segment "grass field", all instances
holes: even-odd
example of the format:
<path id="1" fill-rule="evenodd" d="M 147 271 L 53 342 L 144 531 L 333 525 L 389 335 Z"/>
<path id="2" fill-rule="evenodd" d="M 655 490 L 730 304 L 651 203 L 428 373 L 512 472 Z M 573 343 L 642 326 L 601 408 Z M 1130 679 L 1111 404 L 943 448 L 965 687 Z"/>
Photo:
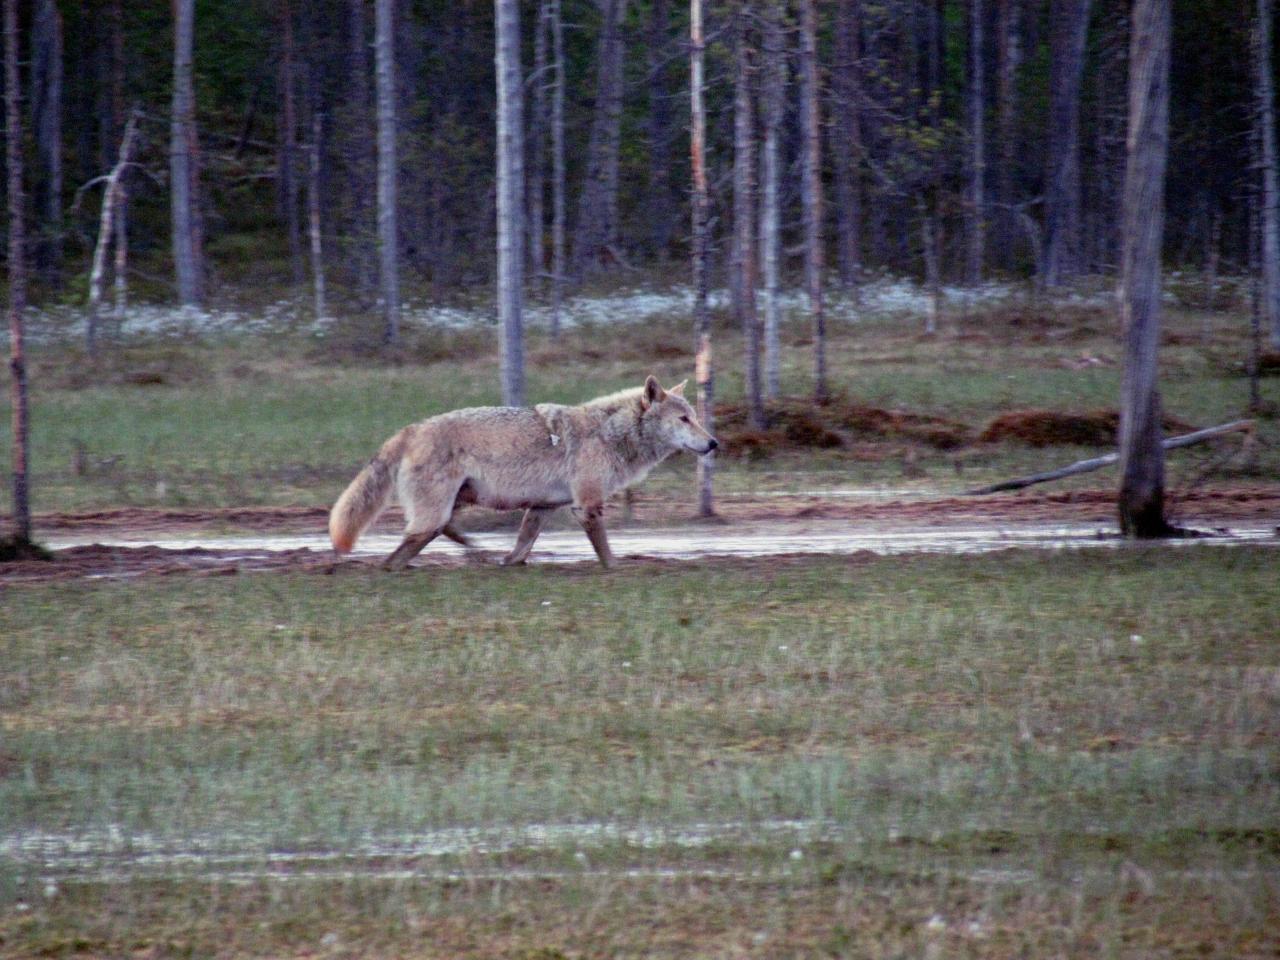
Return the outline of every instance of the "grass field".
<path id="1" fill-rule="evenodd" d="M 0 613 L 6 644 L 0 834 L 115 835 L 120 848 L 61 877 L 13 854 L 0 858 L 0 955 L 147 955 L 626 956 L 1272 956 L 1280 946 L 1280 668 L 1274 640 L 1279 611 L 1273 551 L 1241 549 L 679 564 L 598 574 L 593 569 L 459 569 L 405 574 L 281 575 L 40 585 L 12 591 Z M 494 832 L 508 842 L 418 849 L 411 839 L 463 827 Z M 223 860 L 171 857 L 158 874 L 135 852 L 217 850 Z M 308 874 L 280 853 L 308 854 L 325 869 Z"/>
<path id="2" fill-rule="evenodd" d="M 0 585 L 0 957 L 498 957 L 522 960 L 598 957 L 1275 957 L 1280 954 L 1280 609 L 1274 546 L 1191 546 L 1082 551 L 1006 551 L 980 556 L 820 557 L 625 563 L 606 575 L 593 566 L 430 566 L 391 576 L 355 565 L 223 576 L 182 573 Z M 68 338 L 43 331 L 31 348 L 33 500 L 39 514 L 121 507 L 326 506 L 383 438 L 407 423 L 449 408 L 498 401 L 493 329 L 408 327 L 405 346 L 393 354 L 366 346 L 368 319 L 350 315 L 322 331 L 292 324 L 274 307 L 255 325 L 132 335 L 91 366 Z M 901 315 L 835 310 L 829 356 L 839 410 L 891 410 L 953 431 L 955 444 L 842 420 L 837 444 L 805 446 L 804 401 L 773 408 L 802 418 L 718 460 L 718 495 L 877 488 L 907 497 L 941 493 L 1099 454 L 1099 446 L 978 441 L 983 426 L 1010 410 L 1080 412 L 1115 407 L 1120 375 L 1114 318 L 1104 307 L 1016 300 L 952 311 L 935 338 Z M 672 383 L 690 375 L 688 322 L 676 313 L 613 326 L 601 312 L 554 344 L 536 329 L 529 340 L 529 400 L 570 402 L 641 382 L 649 371 Z M 1162 356 L 1165 413 L 1199 427 L 1242 416 L 1247 400 L 1244 315 L 1170 307 Z M 1280 474 L 1274 379 L 1265 379 L 1256 439 L 1171 455 L 1170 502 L 1191 486 L 1268 488 Z M 669 524 L 692 513 L 691 458 L 676 458 L 646 483 Z M 784 332 L 783 394 L 808 395 L 809 333 L 797 309 Z M 740 339 L 720 318 L 717 396 L 741 401 Z M 8 409 L 0 410 L 0 472 L 9 470 Z M 1115 477 L 1097 473 L 1066 484 L 1107 489 Z"/>

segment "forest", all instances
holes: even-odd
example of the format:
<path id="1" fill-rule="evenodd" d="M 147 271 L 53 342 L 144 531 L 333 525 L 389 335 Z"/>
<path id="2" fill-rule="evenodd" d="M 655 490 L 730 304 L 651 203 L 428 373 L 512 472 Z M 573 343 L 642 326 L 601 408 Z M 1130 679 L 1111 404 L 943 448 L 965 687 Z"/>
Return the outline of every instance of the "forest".
<path id="1" fill-rule="evenodd" d="M 107 0 L 35 0 L 18 4 L 17 37 L 32 300 L 83 300 L 100 229 L 101 186 L 117 161 L 130 117 L 137 118 L 130 165 L 121 173 L 119 221 L 132 286 L 155 299 L 209 297 L 264 284 L 309 287 L 312 272 L 323 269 L 330 294 L 365 309 L 378 302 L 376 14 L 388 16 L 394 103 L 396 265 L 406 284 L 430 297 L 490 285 L 494 278 L 497 195 L 494 4 L 469 1 L 357 0 L 197 0 L 191 13 L 189 174 L 195 274 L 182 294 L 173 263 L 170 154 L 175 110 L 175 12 L 191 5 Z M 722 283 L 733 248 L 735 136 L 775 142 L 783 277 L 799 270 L 804 249 L 805 66 L 801 22 L 807 10 L 814 18 L 821 204 L 818 230 L 826 281 L 850 285 L 884 273 L 969 283 L 990 275 L 1035 279 L 1047 288 L 1118 270 L 1131 6 L 1123 0 L 836 0 L 805 4 L 708 2 L 704 26 L 708 226 L 713 283 Z M 544 294 L 554 273 L 571 287 L 591 276 L 687 259 L 691 242 L 689 7 L 669 0 L 542 0 L 517 4 L 522 110 L 525 278 L 529 294 Z M 1249 270 L 1251 201 L 1258 189 L 1254 115 L 1272 60 L 1255 36 L 1263 5 L 1220 0 L 1173 2 L 1165 265 L 1225 274 Z M 753 169 L 749 188 L 762 197 L 766 175 Z"/>

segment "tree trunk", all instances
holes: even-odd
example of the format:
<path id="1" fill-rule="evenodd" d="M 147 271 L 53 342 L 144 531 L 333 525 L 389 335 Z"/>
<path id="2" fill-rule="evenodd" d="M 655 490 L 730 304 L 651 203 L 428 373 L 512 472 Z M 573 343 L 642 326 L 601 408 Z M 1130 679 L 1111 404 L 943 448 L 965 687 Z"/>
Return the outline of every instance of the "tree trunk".
<path id="1" fill-rule="evenodd" d="M 998 14 L 996 116 L 998 148 L 999 153 L 994 182 L 999 214 L 995 217 L 996 237 L 993 245 L 1000 266 L 1007 269 L 1012 265 L 1012 250 L 1017 228 L 1013 179 L 1016 151 L 1015 133 L 1017 72 L 1021 62 L 1021 38 L 1019 16 L 1021 0 L 998 0 Z"/>
<path id="2" fill-rule="evenodd" d="M 841 0 L 836 15 L 836 52 L 832 73 L 834 122 L 839 135 L 840 147 L 834 151 L 837 230 L 837 267 L 841 282 L 848 286 L 856 286 L 861 273 L 862 191 L 861 176 L 862 154 L 861 32 L 862 8 L 861 0 Z"/>
<path id="3" fill-rule="evenodd" d="M 748 8 L 740 1 L 735 13 L 736 51 L 734 177 L 734 271 L 737 290 L 738 318 L 744 337 L 745 388 L 751 428 L 764 429 L 765 421 L 761 384 L 760 349 L 760 332 L 755 299 L 756 273 L 755 227 L 754 220 L 755 198 L 754 193 L 755 147 L 751 87 L 751 58 Z"/>
<path id="4" fill-rule="evenodd" d="M 984 84 L 983 28 L 984 8 L 983 0 L 970 0 L 969 10 L 970 24 L 970 80 L 967 92 L 970 145 L 969 195 L 967 209 L 967 232 L 966 279 L 969 284 L 978 284 L 982 279 L 985 254 L 985 181 Z"/>
<path id="5" fill-rule="evenodd" d="M 17 0 L 3 0 L 7 190 L 8 212 L 8 269 L 11 393 L 13 533 L 21 541 L 30 541 L 31 525 L 28 489 L 29 422 L 26 371 L 23 339 L 26 302 L 26 266 L 21 112 L 20 108 Z"/>
<path id="6" fill-rule="evenodd" d="M 497 213 L 498 309 L 501 346 L 501 374 L 503 403 L 508 406 L 524 406 L 524 387 L 522 311 L 523 285 L 523 200 L 522 97 L 523 90 L 520 52 L 518 0 L 495 0 L 497 107 Z"/>
<path id="7" fill-rule="evenodd" d="M 535 290 L 539 290 L 545 267 L 544 243 L 547 122 L 547 65 L 550 3 L 546 0 L 540 0 L 535 23 L 534 66 L 532 77 L 532 103 L 529 122 L 528 227 L 528 243 L 529 265 Z"/>
<path id="8" fill-rule="evenodd" d="M 714 372 L 712 360 L 710 313 L 708 303 L 708 190 L 705 164 L 704 45 L 702 0 L 690 0 L 690 25 L 691 163 L 693 196 L 692 211 L 695 344 L 695 373 L 698 417 L 708 432 L 714 433 Z M 699 456 L 697 475 L 699 517 L 714 516 L 713 492 L 714 452 Z"/>
<path id="9" fill-rule="evenodd" d="M 321 168 L 323 121 L 321 113 L 313 113 L 311 143 L 308 152 L 308 168 L 307 197 L 315 322 L 322 323 L 326 318 L 326 289 L 322 237 L 321 202 Z"/>
<path id="10" fill-rule="evenodd" d="M 382 308 L 384 321 L 383 343 L 389 346 L 398 346 L 400 342 L 400 300 L 398 264 L 397 201 L 397 145 L 398 123 L 397 119 L 394 52 L 393 0 L 376 0 L 375 45 L 377 100 L 377 214 Z"/>
<path id="11" fill-rule="evenodd" d="M 294 34 L 293 14 L 289 0 L 280 0 L 279 11 L 281 35 L 281 56 L 278 81 L 281 107 L 279 136 L 278 177 L 281 205 L 284 209 L 288 248 L 294 283 L 301 286 L 304 274 L 302 256 L 297 165 L 297 124 Z"/>
<path id="12" fill-rule="evenodd" d="M 667 55 L 670 12 L 668 0 L 653 0 L 650 13 L 649 37 L 648 120 L 649 157 L 648 168 L 648 215 L 651 229 L 650 240 L 652 255 L 664 260 L 669 252 L 675 227 L 675 213 L 671 183 L 669 150 L 671 145 L 669 97 L 665 61 Z"/>
<path id="13" fill-rule="evenodd" d="M 1164 179 L 1167 152 L 1169 89 L 1170 0 L 1134 0 L 1130 51 L 1129 110 L 1120 304 L 1125 340 L 1119 440 L 1122 476 L 1118 507 L 1122 533 L 1132 537 L 1156 537 L 1171 533 L 1163 510 L 1164 461 L 1161 431 L 1161 407 L 1157 384 L 1157 350 L 1159 341 L 1161 257 L 1164 207 Z"/>
<path id="14" fill-rule="evenodd" d="M 63 182 L 62 107 L 63 91 L 63 22 L 54 0 L 39 0 L 35 6 L 32 25 L 31 106 L 37 151 L 45 171 L 42 206 L 47 223 L 40 247 L 40 261 L 48 278 L 55 282 L 62 262 L 62 204 Z"/>
<path id="15" fill-rule="evenodd" d="M 801 42 L 801 67 L 803 119 L 804 167 L 803 179 L 806 262 L 806 282 L 814 332 L 814 394 L 817 401 L 825 401 L 828 396 L 826 361 L 826 331 L 822 285 L 823 254 L 822 245 L 822 205 L 820 151 L 820 129 L 816 35 L 816 0 L 804 0 L 802 7 Z"/>
<path id="16" fill-rule="evenodd" d="M 343 152 L 348 171 L 347 195 L 349 221 L 346 225 L 351 246 L 356 285 L 362 296 L 372 298 L 377 270 L 375 206 L 369 198 L 376 193 L 377 138 L 372 121 L 368 74 L 367 37 L 364 0 L 348 0 L 348 27 L 350 38 L 348 53 L 349 82 L 345 108 L 345 122 L 335 125 L 335 134 L 344 140 Z"/>
<path id="17" fill-rule="evenodd" d="M 563 25 L 561 13 L 561 0 L 549 0 L 551 10 L 552 50 L 554 78 L 551 127 L 552 153 L 552 284 L 551 337 L 558 340 L 565 285 L 566 191 L 566 178 L 564 126 L 565 80 L 565 62 L 563 44 Z"/>
<path id="18" fill-rule="evenodd" d="M 90 274 L 86 339 L 86 350 L 91 357 L 96 356 L 98 347 L 101 305 L 107 252 L 114 236 L 118 241 L 114 220 L 122 211 L 121 195 L 123 187 L 123 175 L 129 163 L 137 125 L 136 112 L 127 122 L 117 157 L 117 161 L 109 175 L 104 189 L 100 217 L 100 226 Z M 123 272 L 123 263 L 117 263 L 117 285 Z"/>
<path id="19" fill-rule="evenodd" d="M 1271 61 L 1273 0 L 1256 0 L 1256 15 L 1252 40 L 1254 65 L 1256 142 L 1258 146 L 1261 189 L 1261 238 L 1262 308 L 1265 327 L 1269 332 L 1273 346 L 1280 348 L 1280 211 L 1277 207 L 1280 197 L 1277 187 L 1277 163 L 1274 106 L 1274 80 Z"/>
<path id="20" fill-rule="evenodd" d="M 574 252 L 574 271 L 577 276 L 599 269 L 617 247 L 617 194 L 623 87 L 623 57 L 622 22 L 625 15 L 626 0 L 597 0 L 604 16 L 598 48 L 598 77 L 594 118 L 588 147 L 586 176 L 580 196 L 579 213 Z"/>
<path id="21" fill-rule="evenodd" d="M 194 113 L 194 94 L 192 70 L 194 19 L 194 0 L 173 0 L 175 19 L 174 44 L 174 84 L 172 108 L 170 162 L 170 179 L 173 253 L 179 301 L 185 306 L 197 305 L 203 300 L 203 268 L 197 207 L 198 159 Z"/>
<path id="22" fill-rule="evenodd" d="M 1045 190 L 1045 258 L 1043 284 L 1052 288 L 1077 275 L 1080 267 L 1079 237 L 1080 227 L 1079 106 L 1091 0 L 1051 0 L 1051 57 L 1048 156 Z"/>
<path id="23" fill-rule="evenodd" d="M 764 36 L 763 137 L 761 218 L 762 268 L 764 276 L 764 358 L 766 395 L 771 399 L 777 398 L 780 391 L 780 351 L 779 332 L 780 254 L 779 147 L 786 76 L 786 56 L 782 28 L 783 9 L 781 0 L 770 0 L 765 11 Z"/>

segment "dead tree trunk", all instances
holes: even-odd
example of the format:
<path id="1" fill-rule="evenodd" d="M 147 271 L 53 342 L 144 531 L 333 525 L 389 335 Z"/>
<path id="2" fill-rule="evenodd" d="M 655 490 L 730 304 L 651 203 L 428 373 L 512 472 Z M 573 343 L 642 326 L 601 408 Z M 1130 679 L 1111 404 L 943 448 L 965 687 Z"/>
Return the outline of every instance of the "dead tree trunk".
<path id="1" fill-rule="evenodd" d="M 1159 537 L 1172 531 L 1164 516 L 1164 459 L 1161 432 L 1161 406 L 1157 383 L 1157 352 L 1159 340 L 1161 259 L 1168 128 L 1170 34 L 1170 0 L 1134 0 L 1130 50 L 1129 110 L 1120 303 L 1125 342 L 1119 444 L 1122 475 L 1118 506 L 1122 532 L 1129 537 Z"/>
<path id="2" fill-rule="evenodd" d="M 194 111 L 194 92 L 192 72 L 194 21 L 194 0 L 174 0 L 175 23 L 174 42 L 174 84 L 172 106 L 170 163 L 170 180 L 173 253 L 179 300 L 185 306 L 200 304 L 203 298 L 203 268 L 197 206 L 198 160 Z"/>
<path id="3" fill-rule="evenodd" d="M 126 125 L 119 150 L 116 164 L 107 178 L 102 201 L 99 232 L 90 274 L 86 339 L 86 350 L 91 357 L 96 356 L 98 349 L 101 306 L 107 251 L 114 237 L 118 238 L 114 218 L 123 211 L 121 196 L 124 172 L 129 165 L 137 127 L 137 113 L 131 115 Z M 117 261 L 116 268 L 117 296 L 124 269 L 124 264 Z"/>
<path id="4" fill-rule="evenodd" d="M 321 204 L 321 167 L 323 120 L 321 113 L 317 112 L 312 116 L 312 132 L 308 155 L 307 203 L 308 211 L 311 266 L 312 270 L 314 315 L 316 323 L 322 323 L 326 318 L 326 283 L 323 254 Z"/>
<path id="5" fill-rule="evenodd" d="M 826 360 L 826 329 L 822 285 L 823 260 L 819 98 L 816 36 L 817 32 L 816 0 L 804 0 L 802 7 L 801 40 L 801 67 L 804 153 L 803 180 L 806 263 L 806 281 L 814 334 L 814 396 L 818 402 L 826 401 L 828 395 Z"/>
<path id="6" fill-rule="evenodd" d="M 1079 272 L 1080 193 L 1079 150 L 1079 104 L 1091 0 L 1051 0 L 1051 72 L 1049 116 L 1049 149 L 1045 188 L 1045 256 L 1043 285 L 1055 288 Z"/>
<path id="7" fill-rule="evenodd" d="M 23 337 L 26 302 L 26 265 L 21 111 L 20 107 L 17 0 L 3 0 L 7 192 L 9 222 L 8 227 L 9 319 L 10 341 L 12 458 L 13 530 L 16 540 L 30 541 L 31 524 L 28 489 L 29 423 L 27 384 Z"/>
<path id="8" fill-rule="evenodd" d="M 761 218 L 762 269 L 764 281 L 764 358 L 766 395 L 771 399 L 777 398 L 780 390 L 780 351 L 779 332 L 780 254 L 779 141 L 781 132 L 786 66 L 786 57 L 782 28 L 783 7 L 780 0 L 770 0 L 765 12 L 764 34 L 763 135 Z"/>
<path id="9" fill-rule="evenodd" d="M 524 402 L 523 337 L 522 322 L 523 274 L 523 200 L 522 97 L 523 88 L 520 55 L 518 0 L 495 0 L 497 107 L 497 264 L 499 332 L 501 343 L 501 372 L 503 403 L 508 406 L 522 406 Z"/>
<path id="10" fill-rule="evenodd" d="M 837 227 L 837 253 L 836 264 L 840 281 L 847 286 L 855 287 L 859 280 L 862 266 L 862 190 L 861 177 L 862 155 L 861 30 L 862 0 L 841 0 L 836 13 L 835 36 L 835 62 L 832 68 L 832 101 L 833 121 L 839 144 L 833 146 L 835 169 L 835 199 Z"/>
<path id="11" fill-rule="evenodd" d="M 1269 332 L 1273 345 L 1280 348 L 1280 209 L 1280 192 L 1277 188 L 1277 162 L 1274 107 L 1274 82 L 1271 62 L 1273 6 L 1272 0 L 1257 0 L 1255 21 L 1252 39 L 1255 89 L 1255 121 L 1260 183 L 1261 216 L 1260 220 L 1261 238 L 1260 250 L 1262 283 L 1261 303 L 1265 327 Z"/>
<path id="12" fill-rule="evenodd" d="M 978 284 L 982 278 L 985 255 L 985 175 L 986 171 L 984 117 L 984 32 L 983 28 L 984 8 L 983 0 L 970 0 L 969 8 L 970 28 L 969 44 L 970 74 L 967 94 L 970 143 L 969 195 L 966 213 L 967 217 L 966 281 L 971 284 Z"/>
<path id="13" fill-rule="evenodd" d="M 710 313 L 708 303 L 708 189 L 705 164 L 704 43 L 702 0 L 690 0 L 690 40 L 691 148 L 693 262 L 695 342 L 695 378 L 697 386 L 697 414 L 707 431 L 714 433 L 714 373 L 712 360 Z M 697 476 L 699 516 L 709 517 L 714 515 L 713 492 L 714 452 L 699 456 Z"/>
<path id="14" fill-rule="evenodd" d="M 998 0 L 998 16 L 996 114 L 998 149 L 998 162 L 995 178 L 995 189 L 998 207 L 995 223 L 997 234 L 993 247 L 997 254 L 1000 265 L 1006 269 L 1012 264 L 1011 251 L 1017 231 L 1013 177 L 1016 152 L 1015 133 L 1017 71 L 1021 62 L 1021 38 L 1019 18 L 1020 0 Z"/>
<path id="15" fill-rule="evenodd" d="M 62 159 L 63 22 L 54 0 L 39 0 L 33 13 L 32 34 L 31 86 L 32 90 L 31 108 L 37 151 L 45 172 L 43 202 L 44 214 L 47 224 L 39 246 L 41 264 L 49 279 L 56 279 L 61 266 L 62 254 L 62 219 L 63 168 Z"/>
<path id="16" fill-rule="evenodd" d="M 304 272 L 302 258 L 297 161 L 297 122 L 295 68 L 295 50 L 292 8 L 288 0 L 281 0 L 279 7 L 281 38 L 281 56 L 278 81 L 281 107 L 279 136 L 278 183 L 280 190 L 280 203 L 284 210 L 289 256 L 295 285 L 302 285 Z"/>
<path id="17" fill-rule="evenodd" d="M 565 274 L 566 179 L 564 128 L 565 77 L 561 0 L 549 0 L 551 14 L 552 52 L 554 80 L 551 113 L 552 187 L 552 299 L 550 329 L 552 339 L 558 339 L 564 294 Z"/>
<path id="18" fill-rule="evenodd" d="M 617 194 L 623 88 L 623 59 L 622 22 L 625 16 L 626 0 L 597 0 L 604 16 L 598 47 L 598 73 L 595 112 L 588 146 L 586 175 L 580 196 L 579 213 L 574 250 L 574 271 L 577 276 L 597 270 L 617 248 Z"/>
<path id="19" fill-rule="evenodd" d="M 400 299 L 398 265 L 397 205 L 398 201 L 397 145 L 398 125 L 396 106 L 394 47 L 393 0 L 376 0 L 375 47 L 377 99 L 377 212 L 382 307 L 384 320 L 383 343 L 389 346 L 398 346 L 400 341 Z"/>
<path id="20" fill-rule="evenodd" d="M 744 338 L 745 389 L 751 427 L 763 430 L 765 421 L 761 384 L 760 349 L 760 332 L 755 298 L 756 276 L 754 171 L 755 167 L 755 144 L 751 88 L 752 56 L 750 48 L 749 13 L 745 3 L 739 3 L 735 15 L 736 50 L 734 176 L 734 268 L 739 320 Z"/>

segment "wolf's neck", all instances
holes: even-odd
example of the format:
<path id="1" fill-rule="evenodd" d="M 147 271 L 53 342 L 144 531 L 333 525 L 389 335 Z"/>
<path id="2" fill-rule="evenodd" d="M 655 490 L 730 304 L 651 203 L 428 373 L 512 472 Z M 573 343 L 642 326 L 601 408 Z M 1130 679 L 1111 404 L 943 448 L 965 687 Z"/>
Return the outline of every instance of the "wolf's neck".
<path id="1" fill-rule="evenodd" d="M 603 426 L 602 432 L 611 442 L 628 473 L 642 476 L 673 452 L 669 445 L 663 444 L 655 434 L 646 432 L 644 420 L 635 408 L 624 408 L 611 415 Z"/>

